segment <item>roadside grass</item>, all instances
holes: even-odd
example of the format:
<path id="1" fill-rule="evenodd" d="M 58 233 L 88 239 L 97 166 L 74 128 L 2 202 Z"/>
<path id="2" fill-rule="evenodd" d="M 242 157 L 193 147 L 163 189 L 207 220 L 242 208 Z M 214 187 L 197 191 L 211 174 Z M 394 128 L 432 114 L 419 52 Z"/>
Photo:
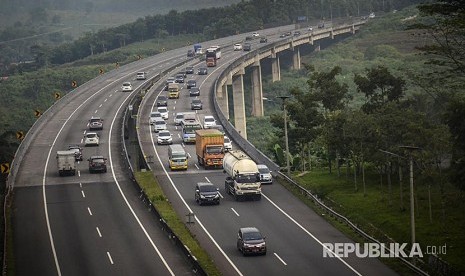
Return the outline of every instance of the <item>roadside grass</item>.
<path id="1" fill-rule="evenodd" d="M 342 232 L 347 236 L 357 243 L 362 243 L 367 241 L 346 224 L 342 222 L 336 218 L 324 213 L 322 209 L 309 198 L 301 193 L 301 191 L 291 184 L 281 179 L 278 179 L 278 182 L 291 192 L 298 198 L 308 206 L 313 209 L 316 213 L 322 217 L 337 229 Z M 417 275 L 404 265 L 400 260 L 393 258 L 382 258 L 381 261 L 386 264 L 397 272 L 401 275 Z"/>
<path id="2" fill-rule="evenodd" d="M 181 241 L 185 245 L 190 249 L 193 256 L 195 256 L 202 267 L 208 275 L 222 275 L 206 251 L 202 248 L 196 239 L 195 239 L 176 213 L 164 194 L 162 190 L 151 171 L 145 172 L 136 172 L 135 175 L 137 181 L 148 197 L 154 207 L 172 230 Z"/>
<path id="3" fill-rule="evenodd" d="M 403 198 L 404 210 L 400 206 L 400 187 L 395 175 L 391 176 L 392 185 L 390 193 L 387 185 L 386 176 L 383 176 L 382 183 L 380 176 L 369 172 L 366 176 L 366 196 L 363 195 L 363 188 L 359 178 L 358 183 L 358 192 L 355 188 L 352 174 L 347 179 L 344 173 L 338 178 L 336 171 L 329 175 L 329 170 L 317 169 L 300 177 L 293 175 L 294 179 L 301 185 L 320 197 L 329 205 L 352 221 L 371 235 L 383 242 L 389 242 L 410 243 L 411 236 L 409 202 L 409 179 L 404 177 L 403 184 Z M 420 179 L 415 182 L 415 196 L 416 200 L 415 209 L 416 240 L 420 245 L 425 256 L 423 260 L 428 263 L 427 246 L 432 246 L 436 248 L 447 245 L 446 254 L 438 254 L 438 256 L 459 270 L 465 270 L 463 247 L 465 249 L 465 215 L 463 211 L 465 209 L 464 194 L 456 188 L 446 183 L 444 189 L 444 203 L 441 202 L 440 186 L 436 183 L 431 185 L 432 221 L 429 217 L 428 192 L 428 185 Z M 346 233 L 354 232 L 349 229 Z"/>

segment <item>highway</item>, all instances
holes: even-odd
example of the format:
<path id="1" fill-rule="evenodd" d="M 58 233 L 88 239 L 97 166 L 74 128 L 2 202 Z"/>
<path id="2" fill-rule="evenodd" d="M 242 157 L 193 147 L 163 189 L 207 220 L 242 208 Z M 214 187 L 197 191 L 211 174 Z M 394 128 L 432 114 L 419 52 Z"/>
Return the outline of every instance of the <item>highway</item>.
<path id="1" fill-rule="evenodd" d="M 225 275 L 360 275 L 395 275 L 395 273 L 376 259 L 336 258 L 323 258 L 322 242 L 351 242 L 350 240 L 278 184 L 264 186 L 262 190 L 264 195 L 261 201 L 237 202 L 224 191 L 224 183 L 226 176 L 221 170 L 205 170 L 197 164 L 195 145 L 183 145 L 190 157 L 188 170 L 184 172 L 171 172 L 168 166 L 167 145 L 156 145 L 156 136 L 149 124 L 149 113 L 156 110 L 156 96 L 166 94 L 161 87 L 145 98 L 138 123 L 143 151 L 147 156 L 153 155 L 157 161 L 151 167 L 178 213 L 182 217 L 189 213 L 194 213 L 197 221 L 189 227 L 207 250 Z M 234 59 L 246 53 L 242 51 L 231 51 L 231 46 L 227 51 L 223 50 L 223 54 L 216 67 L 210 67 L 208 76 L 188 75 L 188 79 L 195 79 L 201 91 L 200 99 L 203 103 L 203 109 L 196 112 L 201 123 L 205 115 L 214 115 L 210 92 L 211 88 L 222 69 Z M 268 252 L 266 256 L 243 257 L 236 247 L 237 229 L 248 226 L 257 227 L 267 238 Z M 190 112 L 190 101 L 194 98 L 189 96 L 188 90 L 184 87 L 178 100 L 169 100 L 168 107 L 171 116 L 167 121 L 169 130 L 173 135 L 173 143 L 182 144 L 180 127 L 175 126 L 172 118 L 176 112 Z M 194 187 L 197 182 L 210 182 L 219 188 L 221 195 L 221 204 L 217 206 L 198 206 L 194 199 Z M 200 67 L 205 67 L 205 62 L 199 62 L 195 64 L 195 72 Z M 259 46 L 258 40 L 253 41 L 252 50 Z M 278 37 L 269 36 L 269 42 Z"/>
<path id="2" fill-rule="evenodd" d="M 53 110 L 55 116 L 39 129 L 22 163 L 14 189 L 14 208 L 12 221 L 14 232 L 15 271 L 16 275 L 171 275 L 192 275 L 191 269 L 178 250 L 160 229 L 146 205 L 140 201 L 138 190 L 128 175 L 121 151 L 121 117 L 131 93 L 120 92 L 122 81 L 131 81 L 135 89 L 143 82 L 133 80 L 137 71 L 146 71 L 150 77 L 175 63 L 185 60 L 186 47 L 132 63 L 98 77 L 76 89 L 60 107 Z M 264 186 L 262 201 L 236 202 L 224 192 L 225 174 L 220 170 L 205 170 L 197 165 L 194 145 L 185 145 L 190 156 L 188 172 L 170 172 L 167 165 L 167 146 L 156 146 L 156 137 L 148 122 L 149 114 L 154 108 L 153 104 L 164 83 L 163 77 L 145 97 L 138 121 L 142 148 L 145 154 L 155 156 L 155 162 L 149 165 L 181 218 L 191 211 L 196 217 L 195 223 L 188 226 L 213 259 L 224 275 L 281 275 L 289 273 L 293 275 L 394 275 L 395 273 L 376 259 L 322 258 L 322 242 L 350 242 L 350 240 L 278 184 Z M 59 177 L 56 168 L 55 153 L 71 144 L 81 144 L 84 133 L 88 131 L 87 122 L 93 115 L 104 118 L 104 129 L 100 132 L 100 146 L 83 148 L 84 159 L 97 154 L 107 157 L 109 169 L 106 174 L 89 174 L 86 161 L 80 162 L 77 176 Z M 228 63 L 245 53 L 241 51 L 233 52 L 231 46 L 223 48 L 223 55 L 217 67 L 209 68 L 208 76 L 188 75 L 200 85 L 203 109 L 197 113 L 201 120 L 206 115 L 214 115 L 210 92 L 217 76 Z M 267 238 L 268 254 L 264 256 L 243 257 L 236 248 L 237 229 L 245 226 L 256 226 Z M 194 185 L 202 181 L 211 182 L 219 188 L 222 195 L 221 205 L 216 206 L 198 206 L 194 200 Z M 180 129 L 173 124 L 173 113 L 190 110 L 190 100 L 187 89 L 183 88 L 179 100 L 169 100 L 170 117 L 167 121 L 175 143 L 181 143 Z M 203 45 L 230 45 L 237 41 L 237 37 L 220 39 Z M 204 62 L 192 61 L 194 68 L 205 67 Z M 254 40 L 252 51 L 259 43 Z M 279 35 L 282 31 L 269 30 Z M 269 42 L 277 38 L 270 35 Z"/>
<path id="3" fill-rule="evenodd" d="M 159 73 L 161 69 L 185 59 L 185 50 L 177 50 L 168 55 L 161 55 L 122 67 L 97 78 L 83 85 L 71 92 L 53 110 L 54 116 L 39 129 L 25 156 L 15 184 L 13 217 L 15 265 L 15 275 L 151 275 L 155 270 L 164 275 L 192 274 L 190 266 L 179 251 L 160 228 L 147 208 L 140 200 L 138 191 L 127 173 L 128 169 L 122 159 L 121 150 L 121 117 L 131 92 L 121 92 L 120 88 L 123 81 L 131 81 L 135 89 L 142 85 L 143 81 L 134 81 L 137 70 L 147 71 L 149 77 Z M 99 131 L 100 145 L 96 147 L 83 147 L 84 160 L 78 164 L 78 172 L 76 176 L 59 177 L 56 165 L 56 150 L 65 150 L 69 144 L 83 145 L 83 137 L 88 129 L 88 120 L 93 116 L 98 116 L 104 119 L 103 130 Z M 108 172 L 103 174 L 89 174 L 87 160 L 92 155 L 102 155 L 107 158 Z"/>

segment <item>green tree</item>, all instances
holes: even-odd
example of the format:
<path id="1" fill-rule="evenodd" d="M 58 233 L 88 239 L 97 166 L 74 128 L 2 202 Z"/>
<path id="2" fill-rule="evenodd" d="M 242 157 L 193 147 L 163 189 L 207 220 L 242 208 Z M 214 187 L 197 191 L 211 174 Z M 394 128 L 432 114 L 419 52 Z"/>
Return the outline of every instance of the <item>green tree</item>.
<path id="1" fill-rule="evenodd" d="M 439 84 L 442 90 L 446 89 L 451 96 L 443 100 L 449 101 L 441 104 L 445 109 L 445 114 L 444 119 L 447 124 L 452 135 L 452 151 L 451 176 L 450 180 L 460 189 L 465 190 L 465 151 L 465 124 L 463 120 L 465 113 L 465 90 L 463 84 L 465 80 L 465 54 L 463 46 L 465 42 L 465 2 L 458 0 L 450 0 L 446 1 L 436 1 L 418 6 L 421 17 L 420 21 L 410 27 L 428 31 L 426 32 L 433 38 L 433 42 L 419 48 L 424 53 L 428 56 L 429 60 L 428 65 L 434 68 L 435 73 L 427 76 L 429 80 L 428 84 Z"/>
<path id="2" fill-rule="evenodd" d="M 354 81 L 357 86 L 357 90 L 365 95 L 366 101 L 362 108 L 367 113 L 371 113 L 385 104 L 389 102 L 399 102 L 404 95 L 405 81 L 400 77 L 393 76 L 385 66 L 379 66 L 370 69 L 366 69 L 368 75 L 364 76 L 355 73 Z"/>

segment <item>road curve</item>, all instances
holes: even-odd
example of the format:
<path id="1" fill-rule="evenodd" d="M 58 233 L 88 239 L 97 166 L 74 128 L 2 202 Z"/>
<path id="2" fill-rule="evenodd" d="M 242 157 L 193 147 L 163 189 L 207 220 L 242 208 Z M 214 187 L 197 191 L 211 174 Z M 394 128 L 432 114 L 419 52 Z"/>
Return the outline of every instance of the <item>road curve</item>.
<path id="1" fill-rule="evenodd" d="M 120 88 L 123 81 L 131 81 L 135 89 L 144 83 L 133 79 L 137 70 L 145 70 L 149 77 L 159 73 L 161 69 L 171 64 L 181 62 L 185 57 L 184 51 L 179 50 L 169 54 L 157 56 L 125 66 L 92 80 L 71 92 L 49 112 L 54 112 L 53 117 L 41 126 L 25 155 L 16 179 L 14 191 L 14 206 L 12 219 L 14 235 L 15 271 L 17 275 L 30 275 L 39 273 L 45 275 L 149 275 L 157 271 L 164 275 L 192 274 L 191 268 L 181 253 L 172 243 L 157 223 L 145 204 L 140 201 L 140 195 L 129 176 L 121 154 L 121 117 L 130 94 L 121 92 Z M 79 162 L 77 176 L 62 177 L 58 176 L 55 157 L 57 150 L 65 150 L 70 143 L 83 145 L 82 137 L 88 129 L 88 121 L 93 115 L 104 118 L 104 128 L 99 133 L 101 144 L 97 147 L 83 147 L 84 161 L 92 155 L 102 155 L 108 159 L 109 172 L 102 174 L 89 174 L 87 161 Z"/>
<path id="2" fill-rule="evenodd" d="M 170 172 L 167 163 L 167 146 L 156 145 L 156 135 L 148 124 L 149 113 L 155 109 L 154 103 L 156 96 L 164 93 L 160 86 L 145 98 L 138 123 L 142 148 L 145 155 L 155 156 L 156 162 L 151 165 L 151 169 L 160 182 L 177 212 L 182 217 L 191 212 L 196 215 L 196 223 L 188 226 L 225 275 L 353 275 L 396 275 L 393 271 L 376 259 L 340 258 L 323 258 L 322 243 L 353 242 L 301 202 L 280 185 L 271 185 L 263 187 L 263 197 L 262 201 L 244 202 L 237 202 L 224 191 L 225 174 L 220 170 L 205 170 L 197 165 L 194 145 L 183 145 L 190 156 L 189 167 L 186 172 Z M 208 76 L 189 75 L 189 79 L 195 79 L 200 86 L 201 92 L 200 98 L 203 103 L 203 110 L 196 112 L 201 121 L 205 115 L 215 115 L 210 94 L 211 88 L 219 74 L 231 61 L 243 54 L 243 51 L 233 52 L 231 47 L 224 47 L 223 56 L 219 61 L 217 67 L 211 68 Z M 236 237 L 238 228 L 247 226 L 256 226 L 267 236 L 268 255 L 264 256 L 250 257 L 243 257 L 236 248 Z M 211 182 L 220 189 L 222 200 L 220 206 L 198 206 L 194 199 L 194 187 L 197 182 Z M 190 111 L 190 100 L 187 89 L 183 88 L 179 100 L 170 100 L 168 106 L 171 116 L 176 112 Z M 168 121 L 168 128 L 173 135 L 173 143 L 182 143 L 179 127 L 175 126 L 172 117 Z M 194 63 L 195 68 L 204 67 L 204 63 Z M 252 48 L 259 47 L 259 42 L 254 42 Z M 268 35 L 270 42 L 277 36 Z"/>

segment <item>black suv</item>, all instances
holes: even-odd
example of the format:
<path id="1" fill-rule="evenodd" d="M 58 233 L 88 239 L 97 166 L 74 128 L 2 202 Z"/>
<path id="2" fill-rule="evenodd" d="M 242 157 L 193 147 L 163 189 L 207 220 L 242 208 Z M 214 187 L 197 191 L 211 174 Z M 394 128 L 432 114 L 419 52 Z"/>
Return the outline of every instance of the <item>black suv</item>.
<path id="1" fill-rule="evenodd" d="M 200 89 L 197 87 L 192 87 L 189 91 L 189 96 L 200 96 Z"/>
<path id="2" fill-rule="evenodd" d="M 168 102 L 167 101 L 167 97 L 162 95 L 161 95 L 157 97 L 157 106 L 167 106 Z"/>
<path id="3" fill-rule="evenodd" d="M 208 69 L 204 67 L 202 67 L 198 69 L 198 75 L 207 75 L 208 73 Z"/>
<path id="4" fill-rule="evenodd" d="M 97 172 L 101 172 L 106 173 L 107 171 L 106 161 L 107 159 L 102 156 L 92 156 L 88 159 L 89 163 L 89 171 L 90 173 Z"/>
<path id="5" fill-rule="evenodd" d="M 219 189 L 216 187 L 211 183 L 205 182 L 206 183 L 202 182 L 201 183 L 197 183 L 195 189 L 195 199 L 198 204 L 201 205 L 205 203 L 210 204 L 215 204 L 219 205 L 220 204 L 220 200 Z"/>
<path id="6" fill-rule="evenodd" d="M 196 87 L 196 80 L 188 80 L 187 83 L 187 89 L 189 89 L 193 87 Z"/>
<path id="7" fill-rule="evenodd" d="M 185 73 L 188 74 L 193 74 L 194 72 L 194 67 L 192 66 L 188 66 L 187 68 L 186 66 Z"/>
<path id="8" fill-rule="evenodd" d="M 181 73 L 180 73 L 176 75 L 175 80 L 176 83 L 184 83 L 184 78 L 185 78 L 183 74 Z"/>
<path id="9" fill-rule="evenodd" d="M 243 228 L 240 228 L 238 232 L 237 241 L 237 247 L 239 251 L 241 251 L 243 255 L 254 254 L 261 254 L 266 255 L 266 244 L 265 237 L 261 235 L 260 231 L 254 227 L 247 227 Z"/>

